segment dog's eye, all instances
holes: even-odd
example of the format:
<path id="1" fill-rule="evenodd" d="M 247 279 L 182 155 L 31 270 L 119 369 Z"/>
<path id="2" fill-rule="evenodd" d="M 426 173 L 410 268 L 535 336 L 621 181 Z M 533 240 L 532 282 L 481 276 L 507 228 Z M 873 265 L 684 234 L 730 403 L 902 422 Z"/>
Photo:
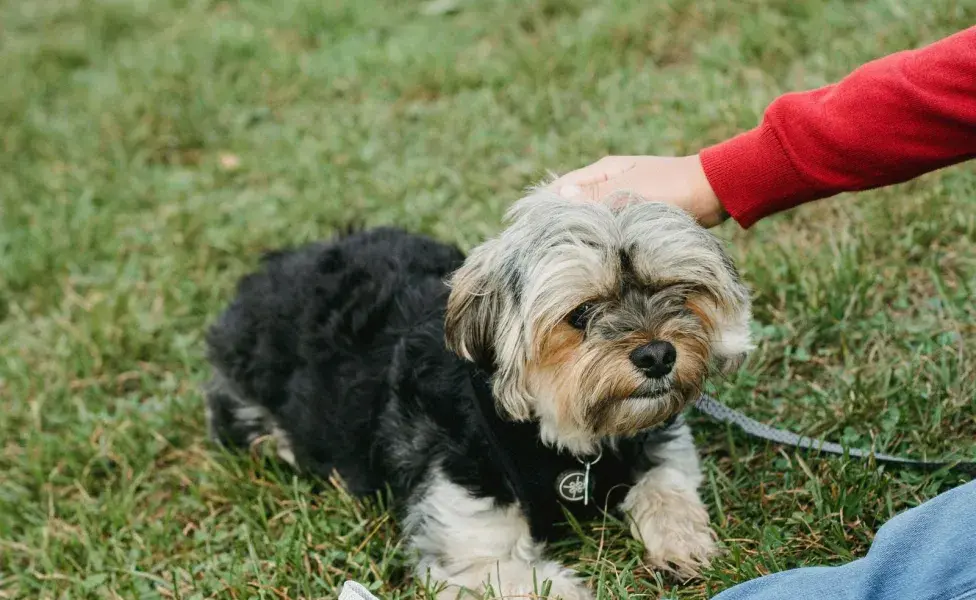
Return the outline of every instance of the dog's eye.
<path id="1" fill-rule="evenodd" d="M 567 318 L 570 325 L 577 329 L 585 329 L 593 314 L 594 305 L 591 303 L 583 303 L 574 309 Z"/>

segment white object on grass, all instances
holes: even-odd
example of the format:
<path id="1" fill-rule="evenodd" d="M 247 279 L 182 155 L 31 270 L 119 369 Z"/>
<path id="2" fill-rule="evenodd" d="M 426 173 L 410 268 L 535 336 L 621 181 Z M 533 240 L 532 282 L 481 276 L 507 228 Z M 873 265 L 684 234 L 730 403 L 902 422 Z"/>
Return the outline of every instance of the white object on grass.
<path id="1" fill-rule="evenodd" d="M 344 584 L 339 596 L 339 600 L 380 600 L 368 591 L 365 587 L 358 583 L 353 581 L 346 581 Z"/>

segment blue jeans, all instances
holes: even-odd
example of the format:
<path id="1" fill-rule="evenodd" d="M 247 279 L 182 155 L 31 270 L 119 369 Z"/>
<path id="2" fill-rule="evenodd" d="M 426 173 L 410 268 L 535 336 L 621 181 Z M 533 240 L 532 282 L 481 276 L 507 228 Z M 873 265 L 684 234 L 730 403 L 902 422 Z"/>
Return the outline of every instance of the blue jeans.
<path id="1" fill-rule="evenodd" d="M 959 600 L 976 599 L 976 480 L 938 496 L 893 518 L 880 528 L 866 557 L 841 566 L 801 568 L 773 574 L 743 583 L 718 594 L 713 600 Z"/>

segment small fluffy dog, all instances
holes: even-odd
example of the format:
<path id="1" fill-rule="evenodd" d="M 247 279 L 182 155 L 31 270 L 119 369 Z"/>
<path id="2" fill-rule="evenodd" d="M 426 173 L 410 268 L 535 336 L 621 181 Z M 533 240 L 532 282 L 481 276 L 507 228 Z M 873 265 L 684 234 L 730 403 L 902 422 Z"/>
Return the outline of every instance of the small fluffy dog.
<path id="1" fill-rule="evenodd" d="M 570 600 L 592 597 L 572 571 L 544 557 L 544 543 L 553 536 L 566 508 L 580 520 L 599 516 L 602 510 L 620 509 L 645 547 L 648 564 L 685 575 L 695 573 L 716 550 L 707 512 L 697 493 L 701 475 L 692 437 L 679 413 L 698 396 L 708 372 L 735 369 L 750 348 L 748 294 L 720 243 L 681 210 L 657 203 L 580 203 L 537 190 L 510 209 L 505 230 L 464 257 L 457 248 L 394 229 L 368 230 L 266 257 L 263 270 L 242 280 L 237 297 L 208 333 L 209 357 L 216 371 L 207 399 L 212 437 L 227 445 L 245 446 L 266 433 L 276 437 L 279 456 L 302 470 L 326 477 L 335 469 L 353 493 L 372 494 L 389 486 L 400 503 L 403 530 L 418 557 L 417 576 L 448 584 L 441 598 L 465 590 L 513 595 L 537 593 L 544 580 L 551 581 L 550 594 Z"/>

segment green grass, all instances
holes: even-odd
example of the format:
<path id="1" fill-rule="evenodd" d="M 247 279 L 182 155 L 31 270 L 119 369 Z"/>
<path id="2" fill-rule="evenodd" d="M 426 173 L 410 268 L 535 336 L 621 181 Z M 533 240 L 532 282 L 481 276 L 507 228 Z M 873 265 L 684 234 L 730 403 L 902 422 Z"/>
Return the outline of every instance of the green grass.
<path id="1" fill-rule="evenodd" d="M 320 493 L 263 457 L 222 455 L 205 442 L 200 384 L 207 378 L 201 334 L 263 249 L 320 238 L 349 222 L 394 223 L 469 247 L 498 229 L 501 211 L 548 169 L 565 171 L 611 153 L 686 154 L 754 125 L 777 93 L 830 83 L 867 59 L 935 40 L 976 21 L 976 0 L 622 1 L 614 7 L 581 1 L 458 0 L 450 11 L 430 15 L 419 2 L 309 0 L 0 0 L 0 399 L 0 598 L 331 598 L 346 577 L 360 579 L 387 598 L 425 597 L 424 587 L 410 579 L 394 523 L 380 507 L 359 504 L 328 486 Z M 976 172 L 965 164 L 895 188 L 827 201 L 766 221 L 748 232 L 721 228 L 754 291 L 760 348 L 739 375 L 717 387 L 722 398 L 763 420 L 850 444 L 921 457 L 976 457 L 976 313 L 970 300 L 976 280 Z M 582 535 L 559 546 L 556 552 L 585 573 L 602 598 L 700 597 L 762 574 L 803 565 L 835 564 L 863 554 L 876 528 L 890 516 L 962 481 L 954 475 L 896 471 L 856 461 L 799 456 L 695 418 L 708 476 L 703 493 L 727 552 L 699 581 L 681 585 L 642 568 L 639 548 L 616 523 L 581 524 Z"/>

